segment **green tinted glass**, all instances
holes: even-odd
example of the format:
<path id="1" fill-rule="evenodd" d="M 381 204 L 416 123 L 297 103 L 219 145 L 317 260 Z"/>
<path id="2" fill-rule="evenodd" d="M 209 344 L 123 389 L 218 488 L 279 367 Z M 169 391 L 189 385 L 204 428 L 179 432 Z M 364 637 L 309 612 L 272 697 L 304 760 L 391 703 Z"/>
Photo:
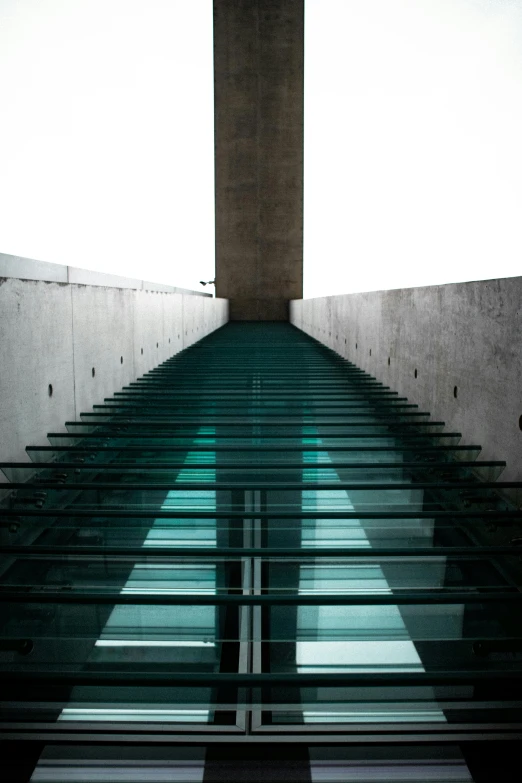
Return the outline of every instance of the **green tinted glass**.
<path id="1" fill-rule="evenodd" d="M 25 736 L 65 735 L 98 726 L 111 733 L 128 724 L 138 732 L 157 731 L 197 737 L 228 734 L 349 736 L 354 730 L 381 739 L 406 723 L 410 737 L 423 738 L 428 729 L 447 739 L 500 724 L 507 735 L 521 730 L 522 602 L 519 571 L 520 514 L 505 494 L 516 485 L 497 482 L 504 463 L 476 460 L 481 447 L 467 443 L 405 399 L 288 324 L 231 323 L 173 358 L 49 436 L 47 444 L 28 444 L 29 463 L 0 465 L 5 478 L 0 497 L 2 580 L 0 586 L 0 679 L 2 684 L 3 726 L 24 725 Z"/>

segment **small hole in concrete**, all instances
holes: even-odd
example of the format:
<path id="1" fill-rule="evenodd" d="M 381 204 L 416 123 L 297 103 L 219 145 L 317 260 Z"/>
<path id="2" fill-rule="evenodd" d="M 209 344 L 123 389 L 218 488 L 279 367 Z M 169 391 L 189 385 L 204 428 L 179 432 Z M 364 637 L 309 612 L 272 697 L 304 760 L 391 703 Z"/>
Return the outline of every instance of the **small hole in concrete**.
<path id="1" fill-rule="evenodd" d="M 522 429 L 522 416 L 520 416 L 519 419 L 519 427 L 521 431 Z"/>
<path id="2" fill-rule="evenodd" d="M 370 357 L 372 354 L 372 350 L 370 347 L 369 352 Z"/>
<path id="3" fill-rule="evenodd" d="M 156 345 L 157 349 L 159 347 L 159 343 L 157 341 Z"/>
<path id="4" fill-rule="evenodd" d="M 171 342 L 171 338 L 170 337 L 168 341 L 170 345 Z"/>
<path id="5" fill-rule="evenodd" d="M 416 368 L 414 372 L 414 377 L 417 378 L 418 374 L 418 372 Z"/>
<path id="6" fill-rule="evenodd" d="M 53 393 L 53 388 L 52 384 L 49 384 L 48 387 L 48 396 L 51 397 L 52 397 Z"/>
<path id="7" fill-rule="evenodd" d="M 121 356 L 120 359 L 120 363 L 123 364 L 123 356 Z"/>
<path id="8" fill-rule="evenodd" d="M 346 345 L 347 342 L 346 337 L 344 341 Z"/>
<path id="9" fill-rule="evenodd" d="M 458 387 L 456 386 L 454 386 L 453 393 L 454 398 L 457 398 L 458 396 Z"/>
<path id="10" fill-rule="evenodd" d="M 358 348 L 358 343 L 356 341 L 355 347 L 357 351 Z"/>
<path id="11" fill-rule="evenodd" d="M 388 365 L 389 367 L 391 363 L 391 359 L 389 356 L 388 358 Z"/>
<path id="12" fill-rule="evenodd" d="M 95 376 L 95 369 L 93 366 L 91 372 L 93 379 Z"/>
<path id="13" fill-rule="evenodd" d="M 141 355 L 143 355 L 143 348 L 141 348 Z"/>

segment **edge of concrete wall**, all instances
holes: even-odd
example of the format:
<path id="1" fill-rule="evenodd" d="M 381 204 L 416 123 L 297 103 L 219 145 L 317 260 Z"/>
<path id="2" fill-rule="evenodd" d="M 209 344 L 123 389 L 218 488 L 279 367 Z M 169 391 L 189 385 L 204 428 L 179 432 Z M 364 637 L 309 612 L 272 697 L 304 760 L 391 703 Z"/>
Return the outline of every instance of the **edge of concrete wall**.
<path id="1" fill-rule="evenodd" d="M 462 444 L 483 446 L 478 460 L 506 460 L 507 466 L 501 477 L 506 481 L 522 481 L 522 277 L 515 277 L 435 286 L 351 294 L 303 300 L 293 300 L 290 305 L 290 322 L 409 399 L 437 419 L 445 421 L 447 430 L 462 432 Z"/>
<path id="2" fill-rule="evenodd" d="M 47 432 L 65 432 L 65 421 L 78 419 L 80 414 L 177 353 L 228 322 L 228 301 L 207 296 L 127 288 L 11 278 L 0 280 L 0 461 L 28 461 L 25 446 L 45 443 Z"/>
<path id="3" fill-rule="evenodd" d="M 25 280 L 36 280 L 66 284 L 69 283 L 82 285 L 142 290 L 170 293 L 177 293 L 212 298 L 212 294 L 168 285 L 111 274 L 93 271 L 75 267 L 0 253 L 0 278 L 13 278 Z"/>

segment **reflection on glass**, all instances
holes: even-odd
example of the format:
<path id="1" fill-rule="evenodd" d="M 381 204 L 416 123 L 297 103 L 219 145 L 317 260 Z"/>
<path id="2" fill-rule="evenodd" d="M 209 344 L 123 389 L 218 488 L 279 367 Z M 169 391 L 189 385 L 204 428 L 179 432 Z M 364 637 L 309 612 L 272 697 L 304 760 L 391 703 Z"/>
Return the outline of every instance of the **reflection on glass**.
<path id="1" fill-rule="evenodd" d="M 519 550 L 509 544 L 504 558 L 495 542 L 516 532 L 504 524 L 514 516 L 493 486 L 477 484 L 471 463 L 454 460 L 457 446 L 434 444 L 435 425 L 415 408 L 386 402 L 377 386 L 370 392 L 364 377 L 285 324 L 232 325 L 157 374 L 165 405 L 151 387 L 125 411 L 126 400 L 104 407 L 104 422 L 69 427 L 71 438 L 59 434 L 41 456 L 63 459 L 13 469 L 35 474 L 3 508 L 2 535 L 7 556 L 2 581 L 0 658 L 4 689 L 4 722 L 47 723 L 56 733 L 85 732 L 87 719 L 97 721 L 99 730 L 121 732 L 127 720 L 135 731 L 171 732 L 202 736 L 247 732 L 246 713 L 253 734 L 356 732 L 389 738 L 394 723 L 408 733 L 438 731 L 446 737 L 470 724 L 477 733 L 493 723 L 518 725 L 520 705 L 516 683 L 520 673 L 520 595 L 510 570 Z M 480 537 L 499 511 L 498 537 Z M 463 448 L 460 453 L 470 460 L 478 449 Z"/>
<path id="2" fill-rule="evenodd" d="M 364 673 L 373 672 L 424 672 L 422 661 L 410 636 L 399 606 L 344 606 L 326 605 L 322 606 L 299 606 L 297 613 L 296 663 L 298 672 L 309 673 L 342 672 Z M 321 593 L 358 594 L 391 594 L 393 591 L 380 565 L 344 563 L 340 565 L 328 564 L 300 565 L 298 592 L 303 595 Z M 444 713 L 433 703 L 426 709 L 400 709 L 384 702 L 368 708 L 367 704 L 352 703 L 349 710 L 315 710 L 303 709 L 302 715 L 304 722 L 344 722 L 445 721 Z M 302 545 L 308 547 L 340 545 L 358 546 L 362 550 L 371 548 L 372 543 L 363 521 L 352 520 L 349 529 L 340 525 L 332 527 L 336 520 L 303 520 Z M 332 492 L 307 490 L 302 492 L 302 506 L 305 511 L 322 510 L 325 493 L 331 503 Z M 414 509 L 422 508 L 422 490 L 396 490 L 398 502 L 409 505 Z M 339 490 L 336 494 L 339 504 L 353 511 L 357 510 L 347 491 Z M 315 452 L 305 452 L 303 460 L 306 466 L 317 461 Z M 335 469 L 330 469 L 329 481 L 340 482 L 339 477 Z M 303 443 L 322 444 L 319 438 L 305 438 Z M 444 570 L 444 559 L 439 559 L 438 568 Z M 303 467 L 303 480 L 307 481 L 307 467 Z M 322 464 L 330 459 L 325 453 Z M 419 571 L 423 573 L 423 565 L 419 563 Z M 334 640 L 336 635 L 343 637 L 338 641 Z"/>
<path id="3" fill-rule="evenodd" d="M 213 606 L 152 605 L 118 605 L 114 607 L 89 659 L 90 664 L 111 662 L 129 664 L 171 664 L 175 667 L 214 667 L 218 661 L 216 647 L 217 628 L 216 619 L 217 608 Z M 141 563 L 135 565 L 121 590 L 121 594 L 216 594 L 217 587 L 216 565 L 203 563 L 166 565 Z M 132 693 L 128 704 L 117 708 L 113 706 L 86 707 L 75 700 L 73 691 L 73 698 L 68 706 L 62 710 L 59 720 L 140 721 L 168 721 L 198 723 L 208 723 L 212 715 L 211 709 L 180 706 L 178 698 L 174 704 L 156 704 L 135 706 Z M 216 547 L 216 520 L 196 520 L 161 519 L 154 522 L 143 543 L 143 547 L 160 545 L 176 548 L 187 546 Z M 199 490 L 192 493 L 200 509 L 208 511 L 216 509 L 216 492 Z M 182 482 L 193 479 L 190 463 L 199 461 L 198 451 L 188 452 L 184 467 L 179 471 L 176 481 Z M 173 491 L 168 493 L 161 507 L 162 510 L 175 510 L 183 500 Z M 199 430 L 198 434 L 207 442 L 214 429 L 206 427 Z M 204 480 L 215 481 L 215 471 L 209 460 L 209 468 Z M 205 689 L 209 706 L 211 701 L 210 689 Z M 195 448 L 202 441 L 199 437 L 193 440 Z"/>

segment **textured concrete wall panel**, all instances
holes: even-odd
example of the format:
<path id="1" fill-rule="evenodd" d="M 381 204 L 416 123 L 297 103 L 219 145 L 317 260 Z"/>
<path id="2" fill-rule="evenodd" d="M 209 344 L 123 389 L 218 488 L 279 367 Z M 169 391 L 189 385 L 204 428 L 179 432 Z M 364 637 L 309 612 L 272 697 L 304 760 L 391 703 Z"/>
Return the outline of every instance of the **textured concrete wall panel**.
<path id="1" fill-rule="evenodd" d="M 46 433 L 64 431 L 65 421 L 78 419 L 81 412 L 88 410 L 168 358 L 222 325 L 228 320 L 228 303 L 221 299 L 144 290 L 76 285 L 9 278 L 0 281 L 0 461 L 27 461 L 26 445 L 46 443 Z"/>
<path id="2" fill-rule="evenodd" d="M 498 459 L 508 461 L 503 480 L 522 480 L 522 305 L 522 277 L 428 287 L 382 291 L 295 301 L 290 304 L 291 322 L 431 413 L 433 417 L 445 421 L 448 429 L 461 432 L 463 444 L 482 444 L 481 459 Z"/>
<path id="3" fill-rule="evenodd" d="M 134 375 L 139 377 L 156 365 L 162 362 L 171 355 L 182 349 L 182 323 L 183 297 L 179 294 L 170 294 L 166 296 L 150 291 L 136 297 L 134 311 Z"/>
<path id="4" fill-rule="evenodd" d="M 63 430 L 64 421 L 75 417 L 75 401 L 73 365 L 72 294 L 71 288 L 65 284 L 35 282 L 7 279 L 0 286 L 0 458 L 4 460 L 27 459 L 24 449 L 26 445 L 44 442 L 46 433 L 53 430 Z"/>
<path id="5" fill-rule="evenodd" d="M 7 254 L 0 253 L 0 277 L 15 278 L 23 280 L 43 280 L 49 282 L 59 282 L 84 285 L 134 289 L 160 292 L 186 294 L 197 296 L 211 297 L 211 294 L 149 281 L 89 270 Z"/>
<path id="6" fill-rule="evenodd" d="M 75 417 L 92 406 L 94 400 L 101 401 L 135 378 L 133 314 L 136 302 L 136 292 L 126 289 L 106 288 L 99 290 L 95 287 L 72 285 L 70 289 L 73 302 L 73 372 L 75 395 Z M 93 367 L 95 372 L 93 377 L 92 372 Z"/>

